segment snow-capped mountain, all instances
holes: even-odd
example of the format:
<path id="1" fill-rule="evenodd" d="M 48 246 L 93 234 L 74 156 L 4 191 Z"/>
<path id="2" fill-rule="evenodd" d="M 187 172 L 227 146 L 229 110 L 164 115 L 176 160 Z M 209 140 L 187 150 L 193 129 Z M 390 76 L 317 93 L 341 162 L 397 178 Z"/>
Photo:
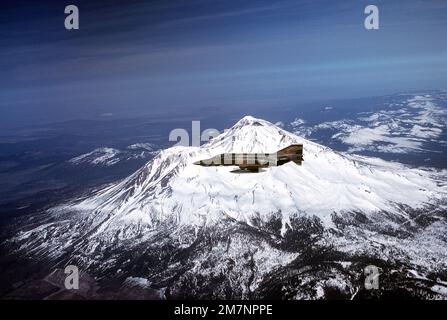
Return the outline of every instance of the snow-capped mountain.
<path id="1" fill-rule="evenodd" d="M 231 128 L 201 147 L 173 147 L 162 151 L 143 167 L 128 178 L 52 209 L 31 226 L 23 229 L 10 243 L 30 255 L 56 260 L 64 257 L 81 265 L 91 272 L 106 277 L 111 272 L 121 279 L 140 278 L 153 285 L 152 289 L 169 289 L 165 297 L 224 297 L 225 292 L 234 298 L 278 296 L 292 298 L 312 298 L 325 297 L 327 289 L 336 290 L 343 296 L 354 296 L 360 289 L 362 266 L 373 259 L 384 269 L 394 270 L 399 277 L 411 272 L 440 275 L 447 271 L 447 254 L 445 246 L 447 188 L 445 171 L 409 168 L 403 165 L 378 159 L 339 153 L 288 132 L 267 121 L 246 116 Z M 256 173 L 242 173 L 227 167 L 201 167 L 192 163 L 225 152 L 270 153 L 296 143 L 304 145 L 304 163 L 300 167 L 292 162 L 279 167 L 271 167 Z M 316 262 L 325 266 L 317 271 L 301 269 Z M 287 279 L 299 269 L 302 275 L 301 281 Z M 446 286 L 443 280 L 429 280 L 436 286 Z M 399 281 L 393 278 L 386 286 L 394 288 Z M 332 261 L 329 267 L 322 261 Z M 320 252 L 328 252 L 322 259 Z"/>
<path id="2" fill-rule="evenodd" d="M 397 204 L 404 204 L 416 209 L 445 198 L 446 189 L 440 187 L 430 171 L 410 169 L 404 166 L 375 159 L 339 154 L 330 149 L 291 134 L 263 120 L 245 117 L 229 130 L 201 148 L 186 147 L 176 147 L 166 150 L 129 178 L 109 187 L 72 207 L 77 209 L 113 213 L 106 224 L 111 228 L 116 221 L 120 229 L 123 223 L 152 225 L 165 220 L 173 220 L 179 223 L 201 226 L 225 215 L 248 224 L 256 216 L 266 220 L 275 212 L 282 212 L 284 225 L 288 220 L 288 215 L 302 213 L 312 214 L 325 221 L 327 226 L 331 225 L 331 214 L 335 212 L 356 211 L 375 214 L 381 211 L 393 212 L 405 219 L 405 215 Z M 192 162 L 226 152 L 244 152 L 251 153 L 274 152 L 293 143 L 304 144 L 305 164 L 299 167 L 292 163 L 279 167 L 272 167 L 257 174 L 236 174 L 226 167 L 197 167 Z"/>

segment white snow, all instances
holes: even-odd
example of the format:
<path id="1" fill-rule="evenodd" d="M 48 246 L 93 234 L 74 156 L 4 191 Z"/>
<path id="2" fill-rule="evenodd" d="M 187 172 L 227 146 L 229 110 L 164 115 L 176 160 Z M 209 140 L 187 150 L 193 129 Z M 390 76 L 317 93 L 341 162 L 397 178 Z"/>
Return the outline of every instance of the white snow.
<path id="1" fill-rule="evenodd" d="M 93 209 L 109 218 L 98 230 L 99 234 L 106 229 L 121 229 L 123 224 L 141 223 L 151 225 L 160 221 L 172 220 L 179 224 L 207 225 L 226 216 L 248 223 L 257 215 L 264 221 L 269 220 L 273 214 L 280 213 L 285 225 L 290 215 L 301 214 L 317 215 L 328 227 L 332 226 L 331 214 L 335 212 L 360 211 L 373 215 L 385 211 L 404 215 L 395 203 L 402 203 L 414 208 L 423 208 L 428 203 L 446 198 L 446 186 L 438 186 L 431 171 L 409 168 L 402 165 L 371 158 L 342 154 L 294 135 L 266 121 L 246 116 L 232 128 L 201 147 L 173 147 L 162 152 L 140 170 L 128 178 L 98 193 L 74 206 L 78 210 Z M 265 169 L 258 173 L 232 173 L 233 167 L 199 167 L 192 162 L 226 152 L 274 152 L 293 143 L 302 143 L 304 147 L 304 161 L 302 167 L 292 163 Z"/>
<path id="2" fill-rule="evenodd" d="M 254 220 L 269 221 L 274 217 L 282 222 L 282 234 L 289 227 L 292 216 L 315 216 L 322 220 L 328 241 L 347 254 L 367 253 L 385 259 L 393 258 L 397 251 L 403 259 L 408 256 L 415 265 L 424 268 L 446 266 L 447 252 L 443 238 L 446 225 L 441 221 L 434 222 L 411 237 L 403 239 L 346 224 L 343 232 L 332 233 L 328 230 L 337 228 L 333 221 L 333 214 L 349 214 L 354 211 L 362 213 L 376 226 L 399 228 L 399 223 L 411 226 L 415 221 L 398 204 L 402 204 L 427 213 L 429 205 L 435 205 L 438 210 L 444 210 L 447 197 L 446 171 L 409 168 L 401 164 L 368 157 L 339 153 L 286 131 L 267 121 L 246 116 L 231 128 L 201 147 L 173 147 L 162 151 L 138 171 L 127 178 L 96 191 L 86 198 L 73 200 L 49 211 L 53 222 L 22 231 L 15 239 L 27 253 L 57 257 L 65 254 L 65 250 L 82 241 L 83 245 L 77 248 L 78 258 L 88 265 L 97 259 L 105 269 L 117 263 L 116 257 L 101 260 L 101 252 L 108 247 L 137 245 L 158 235 L 161 226 L 169 225 L 174 231 L 168 235 L 187 248 L 194 241 L 192 233 L 183 240 L 182 230 L 196 230 L 196 237 L 203 226 L 215 227 L 229 222 L 228 217 L 254 226 Z M 245 251 L 240 248 L 249 249 L 257 266 L 251 282 L 244 274 L 239 284 L 246 293 L 255 288 L 266 273 L 295 259 L 298 255 L 275 249 L 266 242 L 251 243 L 243 236 L 232 235 L 230 246 L 218 245 L 200 259 L 223 254 L 237 258 L 235 267 L 246 271 L 243 260 L 239 258 Z M 227 152 L 248 152 L 271 153 L 295 143 L 303 143 L 304 162 L 300 167 L 294 163 L 264 169 L 258 173 L 232 172 L 233 167 L 203 167 L 192 164 L 196 161 Z M 321 282 L 317 287 L 335 286 L 343 280 L 336 279 L 331 282 Z M 144 286 L 149 285 L 145 279 L 129 278 L 130 282 Z M 216 272 L 217 266 L 200 272 Z M 347 267 L 349 262 L 340 261 L 342 266 Z"/>
<path id="3" fill-rule="evenodd" d="M 447 287 L 445 286 L 437 285 L 433 285 L 435 286 L 432 286 L 431 290 L 436 293 L 444 296 L 447 297 Z"/>
<path id="4" fill-rule="evenodd" d="M 297 127 L 302 125 L 306 123 L 307 122 L 303 119 L 299 118 L 295 118 L 293 122 L 291 122 L 292 127 L 293 126 L 296 126 Z"/>
<path id="5" fill-rule="evenodd" d="M 126 148 L 134 150 L 135 149 L 144 149 L 148 151 L 154 151 L 155 145 L 154 145 L 150 143 L 137 143 L 130 145 Z"/>
<path id="6" fill-rule="evenodd" d="M 105 147 L 95 149 L 89 153 L 83 154 L 67 161 L 73 165 L 79 165 L 83 164 L 92 165 L 99 165 L 108 167 L 126 161 L 136 159 L 143 159 L 148 157 L 157 153 L 157 151 L 154 151 L 154 145 L 147 143 L 138 143 L 128 146 L 125 150 L 121 150 L 113 148 Z"/>
<path id="7" fill-rule="evenodd" d="M 69 163 L 76 165 L 83 163 L 88 163 L 96 165 L 101 164 L 108 166 L 115 164 L 121 160 L 115 156 L 120 155 L 121 151 L 117 149 L 104 147 L 105 148 L 97 148 L 90 152 L 76 157 L 69 160 Z"/>
<path id="8" fill-rule="evenodd" d="M 132 286 L 137 286 L 143 288 L 150 288 L 151 284 L 151 283 L 148 279 L 140 277 L 127 277 L 125 281 L 126 284 Z"/>
<path id="9" fill-rule="evenodd" d="M 373 151 L 398 154 L 413 152 L 424 152 L 423 144 L 439 138 L 447 124 L 447 110 L 441 106 L 436 104 L 433 97 L 429 95 L 417 95 L 404 101 L 400 104 L 390 104 L 389 108 L 375 112 L 368 112 L 364 113 L 354 121 L 345 119 L 330 121 L 311 126 L 305 126 L 305 119 L 295 119 L 291 124 L 295 133 L 306 137 L 320 130 L 329 129 L 336 131 L 332 139 L 340 141 L 349 146 L 348 152 Z"/>

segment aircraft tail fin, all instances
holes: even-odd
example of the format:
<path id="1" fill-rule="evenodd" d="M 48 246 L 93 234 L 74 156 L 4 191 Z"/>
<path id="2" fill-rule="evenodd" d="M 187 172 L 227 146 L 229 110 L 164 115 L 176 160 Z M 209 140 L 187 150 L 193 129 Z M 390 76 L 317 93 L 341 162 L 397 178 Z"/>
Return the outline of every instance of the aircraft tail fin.
<path id="1" fill-rule="evenodd" d="M 299 165 L 301 165 L 302 161 L 304 160 L 303 157 L 303 145 L 301 144 L 294 144 L 282 149 L 278 151 L 277 152 L 278 162 L 285 162 L 292 161 Z"/>

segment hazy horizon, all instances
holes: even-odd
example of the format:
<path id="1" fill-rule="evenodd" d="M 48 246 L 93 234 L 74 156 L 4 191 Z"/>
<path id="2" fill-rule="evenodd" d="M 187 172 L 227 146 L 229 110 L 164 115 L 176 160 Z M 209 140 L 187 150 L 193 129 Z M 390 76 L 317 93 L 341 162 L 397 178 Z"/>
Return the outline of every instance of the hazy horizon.
<path id="1" fill-rule="evenodd" d="M 103 3 L 88 1 L 75 1 L 80 11 L 80 30 L 67 31 L 64 27 L 64 3 L 55 4 L 51 1 L 5 5 L 0 14 L 3 23 L 1 32 L 0 125 L 6 127 L 79 119 L 94 119 L 102 116 L 137 117 L 141 115 L 187 114 L 193 110 L 274 108 L 299 107 L 309 102 L 385 95 L 403 91 L 447 88 L 447 43 L 442 40 L 447 28 L 447 5 L 444 1 L 392 3 L 388 1 L 376 1 L 380 14 L 380 30 L 366 30 L 363 25 L 367 1 L 211 1 L 132 1 L 124 3 Z"/>

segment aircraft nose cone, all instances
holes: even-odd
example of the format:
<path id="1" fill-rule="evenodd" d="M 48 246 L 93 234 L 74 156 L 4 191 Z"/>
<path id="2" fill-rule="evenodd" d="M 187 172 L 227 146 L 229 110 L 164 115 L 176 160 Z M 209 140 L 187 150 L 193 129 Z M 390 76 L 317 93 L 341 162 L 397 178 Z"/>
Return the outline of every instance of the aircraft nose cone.
<path id="1" fill-rule="evenodd" d="M 200 161 L 197 161 L 192 164 L 196 165 L 200 165 Z"/>

